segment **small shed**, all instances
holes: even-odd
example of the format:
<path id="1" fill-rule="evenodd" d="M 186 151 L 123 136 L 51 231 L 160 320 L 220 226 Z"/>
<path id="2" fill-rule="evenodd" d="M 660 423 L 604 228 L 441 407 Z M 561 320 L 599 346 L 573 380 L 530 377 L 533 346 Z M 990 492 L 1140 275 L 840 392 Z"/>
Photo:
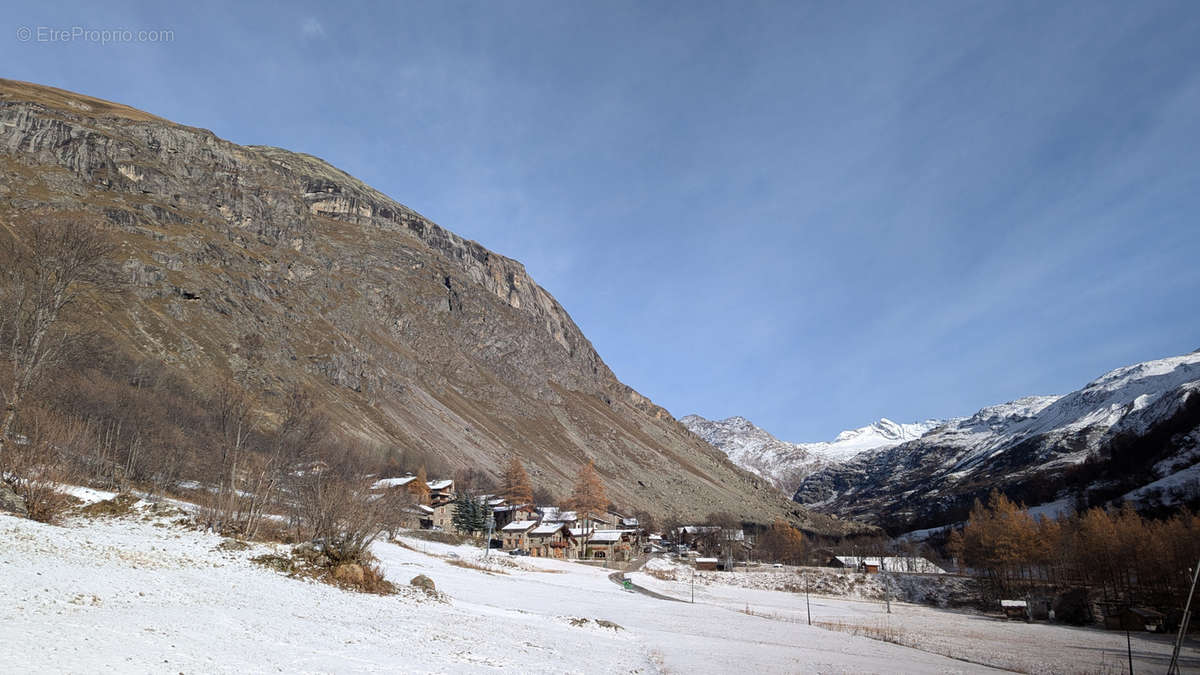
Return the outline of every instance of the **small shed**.
<path id="1" fill-rule="evenodd" d="M 716 571 L 718 564 L 718 558 L 697 558 L 696 561 L 695 569 L 703 571 Z"/>
<path id="2" fill-rule="evenodd" d="M 1007 618 L 1014 619 L 1028 620 L 1029 616 L 1028 611 L 1028 603 L 1024 600 L 1000 600 L 1002 610 Z"/>
<path id="3" fill-rule="evenodd" d="M 1113 614 L 1107 615 L 1105 619 L 1106 628 L 1117 630 L 1164 632 L 1165 614 L 1146 607 L 1127 607 Z"/>

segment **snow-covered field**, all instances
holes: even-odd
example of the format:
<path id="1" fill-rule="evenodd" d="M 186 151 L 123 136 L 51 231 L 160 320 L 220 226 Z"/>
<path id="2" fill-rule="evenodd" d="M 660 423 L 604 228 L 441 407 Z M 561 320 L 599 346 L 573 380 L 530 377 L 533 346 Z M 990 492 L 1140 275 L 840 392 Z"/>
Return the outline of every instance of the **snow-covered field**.
<path id="1" fill-rule="evenodd" d="M 815 625 L 824 625 L 828 630 L 880 636 L 930 652 L 1008 670 L 1032 673 L 1122 673 L 1128 670 L 1125 633 L 1041 623 L 1028 624 L 969 612 L 962 612 L 892 601 L 890 615 L 883 601 L 810 594 L 808 608 L 804 592 L 792 593 L 745 588 L 743 580 L 732 579 L 733 584 L 719 583 L 719 573 L 708 573 L 704 582 L 695 584 L 695 603 L 748 612 L 787 625 L 807 624 L 808 610 Z M 1170 637 L 1142 633 L 1131 636 L 1135 672 L 1165 672 L 1171 653 Z M 693 592 L 687 572 L 667 582 L 642 571 L 630 575 L 634 582 L 656 592 L 688 600 Z M 1200 672 L 1200 647 L 1193 639 L 1184 648 L 1185 672 Z M 669 565 L 660 562 L 650 566 L 669 570 Z M 893 672 L 905 672 L 899 665 Z"/>
<path id="2" fill-rule="evenodd" d="M 446 597 L 439 601 L 407 587 L 397 596 L 373 596 L 347 592 L 315 582 L 292 579 L 252 563 L 250 558 L 275 549 L 265 544 L 238 551 L 220 547 L 223 539 L 174 525 L 179 516 L 145 513 L 121 519 L 73 519 L 60 528 L 0 514 L 0 660 L 5 672 L 512 672 L 519 673 L 676 672 L 727 673 L 747 670 L 760 673 L 835 672 L 978 672 L 985 668 L 901 646 L 735 611 L 746 602 L 759 607 L 761 598 L 777 597 L 776 604 L 790 602 L 792 594 L 733 588 L 721 603 L 691 605 L 623 592 L 607 578 L 607 570 L 558 561 L 500 558 L 494 574 L 451 563 L 478 559 L 480 550 L 406 539 L 407 547 L 383 542 L 375 549 L 388 578 L 403 584 L 419 573 L 430 575 Z M 615 622 L 621 629 L 601 627 L 595 619 Z"/>

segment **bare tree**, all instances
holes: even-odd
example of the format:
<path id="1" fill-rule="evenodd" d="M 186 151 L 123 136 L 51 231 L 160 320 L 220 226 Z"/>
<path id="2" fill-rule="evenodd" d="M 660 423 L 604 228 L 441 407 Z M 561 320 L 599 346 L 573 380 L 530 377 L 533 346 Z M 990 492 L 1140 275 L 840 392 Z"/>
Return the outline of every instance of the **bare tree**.
<path id="1" fill-rule="evenodd" d="M 0 422 L 0 461 L 23 399 L 45 370 L 55 364 L 69 351 L 73 335 L 62 328 L 62 321 L 89 289 L 110 290 L 116 287 L 116 279 L 107 263 L 114 248 L 100 230 L 91 225 L 62 218 L 46 218 L 22 227 L 12 227 L 0 243 L 0 358 L 8 362 L 12 375 L 0 390 L 4 406 L 3 418 Z"/>

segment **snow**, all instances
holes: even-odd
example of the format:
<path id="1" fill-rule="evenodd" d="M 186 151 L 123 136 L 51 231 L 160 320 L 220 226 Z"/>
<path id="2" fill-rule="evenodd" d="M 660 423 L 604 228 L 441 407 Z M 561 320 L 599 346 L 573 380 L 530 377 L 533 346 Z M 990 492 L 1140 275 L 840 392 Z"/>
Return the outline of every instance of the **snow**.
<path id="1" fill-rule="evenodd" d="M 945 422 L 938 420 L 900 424 L 884 418 L 861 428 L 843 431 L 831 442 L 792 443 L 780 440 L 743 417 L 735 416 L 719 421 L 711 421 L 696 415 L 687 415 L 680 420 L 687 428 L 728 455 L 731 461 L 745 469 L 758 473 L 789 494 L 793 492 L 803 478 L 814 471 L 829 465 L 848 461 L 867 451 L 888 448 L 918 438 Z"/>
<path id="2" fill-rule="evenodd" d="M 293 579 L 254 564 L 249 558 L 286 547 L 256 544 L 247 550 L 225 550 L 219 537 L 173 525 L 179 514 L 158 516 L 145 509 L 130 519 L 73 519 L 60 528 L 0 514 L 0 662 L 21 672 L 493 672 L 499 670 L 524 673 L 667 672 L 725 673 L 748 669 L 765 673 L 868 672 L 984 672 L 984 668 L 897 645 L 740 612 L 743 602 L 769 596 L 788 603 L 791 594 L 736 589 L 726 605 L 677 603 L 623 591 L 608 578 L 610 570 L 562 561 L 491 555 L 485 559 L 480 549 L 402 538 L 403 546 L 380 541 L 374 549 L 388 578 L 401 583 L 421 573 L 432 578 L 445 598 L 439 601 L 405 585 L 396 597 L 356 594 L 311 581 Z M 621 629 L 601 627 L 597 618 L 616 623 Z M 485 568 L 460 566 L 465 559 Z"/>
<path id="3" fill-rule="evenodd" d="M 540 525 L 531 531 L 531 535 L 543 536 L 555 534 L 563 528 L 563 523 L 548 523 Z"/>
<path id="4" fill-rule="evenodd" d="M 965 661 L 959 664 L 965 671 L 975 667 L 967 662 L 1027 673 L 1124 672 L 1126 653 L 1125 633 L 1044 623 L 1027 623 L 974 612 L 940 609 L 893 600 L 867 599 L 809 592 L 807 605 L 802 582 L 792 584 L 794 592 L 782 592 L 743 586 L 745 580 L 756 573 L 695 572 L 695 604 L 708 605 L 751 614 L 776 623 L 805 629 L 810 611 L 814 625 L 829 629 L 832 636 L 850 632 L 879 635 L 933 654 L 949 655 Z M 1171 656 L 1170 636 L 1133 632 L 1131 638 L 1135 672 L 1160 672 Z M 687 572 L 676 576 L 676 580 L 664 580 L 639 572 L 630 575 L 634 583 L 686 602 L 694 591 Z M 1185 673 L 1200 668 L 1200 647 L 1191 639 L 1182 650 Z M 804 568 L 823 578 L 863 579 L 862 584 L 848 584 L 847 591 L 878 580 L 881 575 L 839 574 Z M 894 663 L 889 672 L 911 672 L 907 663 Z M 938 584 L 953 579 L 937 576 L 911 578 L 935 580 Z M 682 568 L 664 560 L 655 567 Z M 800 579 L 793 568 L 791 577 Z"/>
<path id="5" fill-rule="evenodd" d="M 1175 503 L 1178 493 L 1191 496 L 1200 495 L 1200 464 L 1196 464 L 1145 485 L 1124 495 L 1122 499 L 1133 502 L 1142 502 L 1149 496 L 1150 491 L 1161 491 L 1161 502 L 1168 505 Z"/>

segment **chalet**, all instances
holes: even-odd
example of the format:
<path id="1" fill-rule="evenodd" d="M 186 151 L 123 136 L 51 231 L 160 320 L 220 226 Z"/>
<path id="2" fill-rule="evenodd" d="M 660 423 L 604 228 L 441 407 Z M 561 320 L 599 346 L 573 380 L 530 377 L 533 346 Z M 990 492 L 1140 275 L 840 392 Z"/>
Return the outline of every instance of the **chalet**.
<path id="1" fill-rule="evenodd" d="M 1022 600 L 1000 600 L 1002 610 L 1007 618 L 1012 619 L 1029 620 L 1028 602 Z"/>
<path id="2" fill-rule="evenodd" d="M 568 524 L 569 527 L 575 527 L 578 520 L 578 516 L 576 512 L 563 510 L 557 507 L 539 507 L 537 510 L 540 515 L 541 522 L 559 522 Z"/>
<path id="3" fill-rule="evenodd" d="M 453 501 L 449 502 L 435 503 L 428 507 L 432 512 L 430 518 L 430 528 L 449 532 L 455 529 L 453 524 L 454 506 Z"/>
<path id="4" fill-rule="evenodd" d="M 535 520 L 537 517 L 537 510 L 531 505 L 512 505 L 504 504 L 502 499 L 500 504 L 492 506 L 492 510 L 495 521 L 495 528 L 498 530 L 511 523 L 520 520 Z"/>
<path id="5" fill-rule="evenodd" d="M 697 558 L 695 561 L 695 569 L 699 571 L 714 571 L 718 569 L 718 558 Z"/>
<path id="6" fill-rule="evenodd" d="M 429 481 L 427 483 L 430 494 L 430 505 L 435 507 L 452 502 L 455 498 L 454 485 L 454 481 L 449 479 Z"/>
<path id="7" fill-rule="evenodd" d="M 544 523 L 529 531 L 528 536 L 530 554 L 534 556 L 563 559 L 567 557 L 569 529 L 561 523 Z"/>
<path id="8" fill-rule="evenodd" d="M 631 559 L 636 541 L 636 530 L 594 530 L 587 537 L 584 546 L 584 557 L 589 559 L 625 562 Z"/>
<path id="9" fill-rule="evenodd" d="M 428 506 L 419 504 L 414 504 L 404 507 L 400 510 L 399 519 L 400 526 L 409 529 L 429 529 L 433 526 L 432 518 L 433 520 L 434 509 Z"/>
<path id="10" fill-rule="evenodd" d="M 538 526 L 537 522 L 533 520 L 512 521 L 499 530 L 502 543 L 502 547 L 509 550 L 516 549 L 523 549 L 528 550 L 530 546 L 529 534 L 534 528 Z"/>

